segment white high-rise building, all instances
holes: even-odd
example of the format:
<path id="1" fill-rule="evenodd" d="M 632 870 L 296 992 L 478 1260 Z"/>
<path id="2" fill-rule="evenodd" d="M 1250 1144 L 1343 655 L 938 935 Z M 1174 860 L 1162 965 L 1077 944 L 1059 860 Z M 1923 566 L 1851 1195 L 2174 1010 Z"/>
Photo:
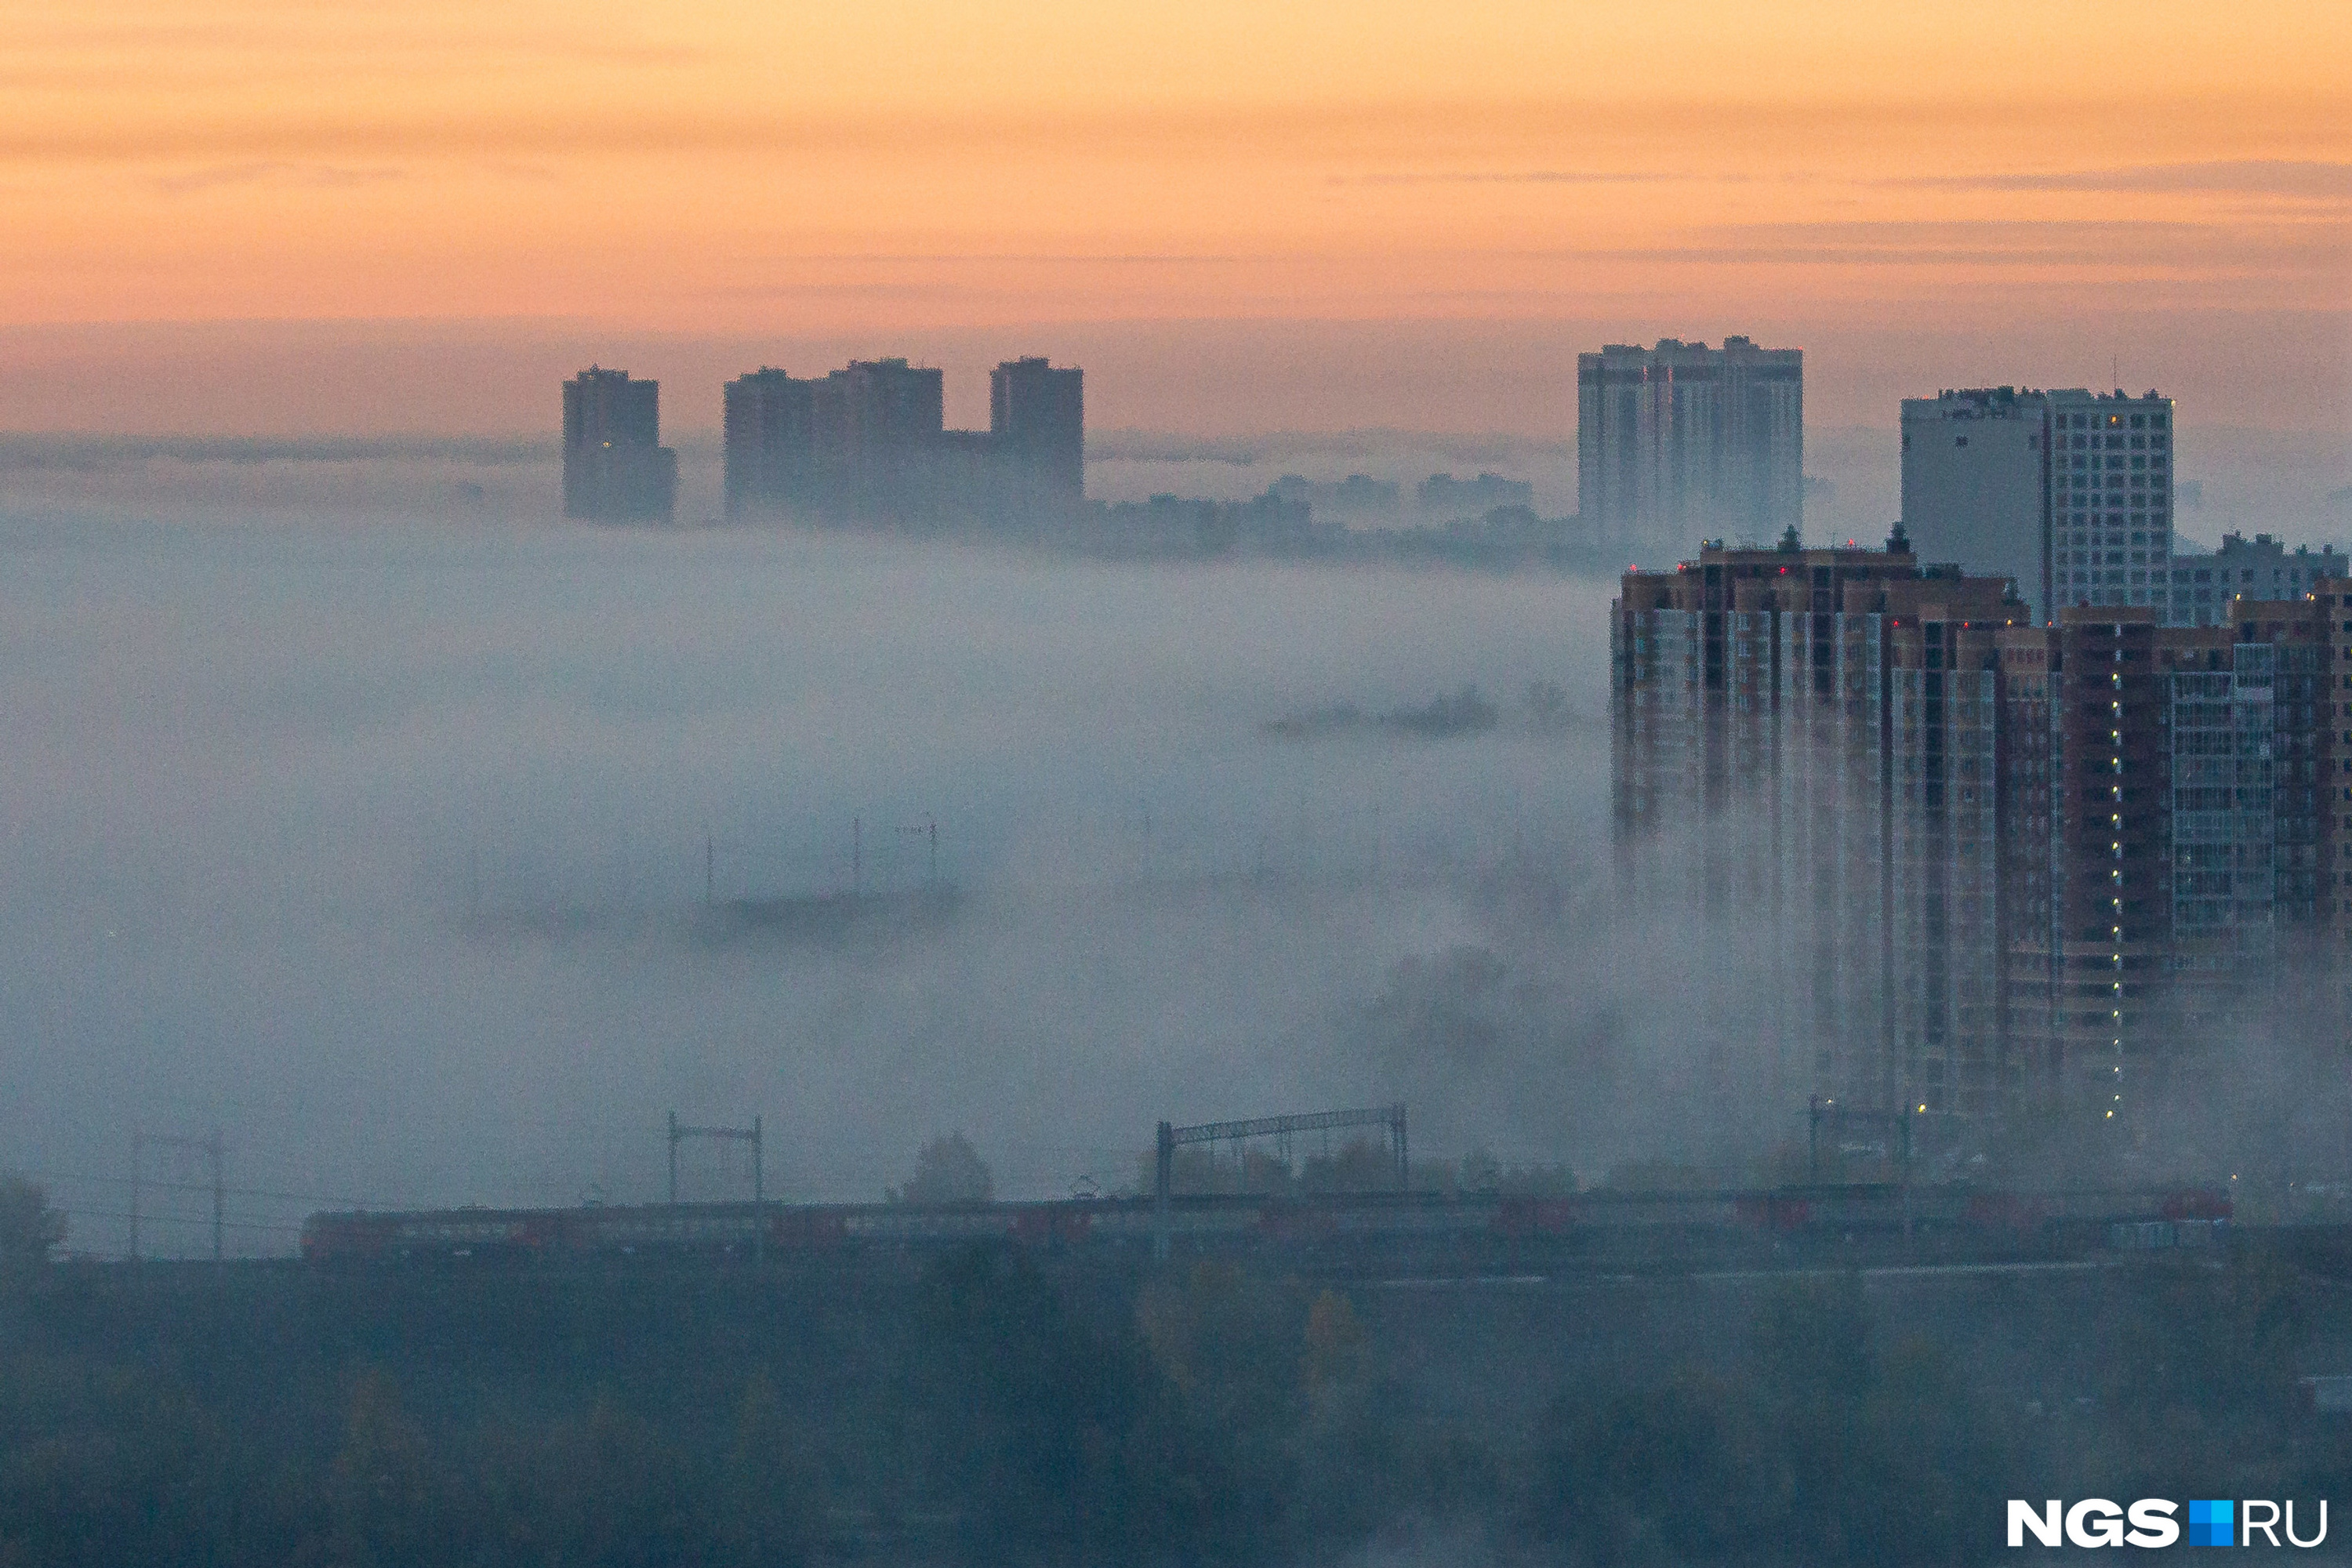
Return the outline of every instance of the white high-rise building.
<path id="1" fill-rule="evenodd" d="M 2141 397 L 2067 390 L 2048 393 L 2052 424 L 2051 481 L 2052 599 L 2057 605 L 2126 605 L 2164 606 L 2168 605 L 2173 517 L 2173 401 L 2151 391 Z"/>
<path id="2" fill-rule="evenodd" d="M 1923 561 L 1958 563 L 1972 574 L 2011 577 L 2038 620 L 2046 618 L 2051 599 L 2047 550 L 2049 405 L 2044 394 L 2004 387 L 1943 392 L 1934 398 L 1905 399 L 1901 405 L 1901 517 L 1913 548 Z"/>
<path id="3" fill-rule="evenodd" d="M 1743 336 L 1730 336 L 1719 350 L 1664 338 L 1653 348 L 1613 344 L 1579 356 L 1578 421 L 1580 511 L 1585 524 L 1612 544 L 1635 548 L 1669 542 L 1679 552 L 1693 538 L 1744 538 L 1769 542 L 1803 521 L 1802 350 L 1763 350 Z"/>
<path id="4" fill-rule="evenodd" d="M 2173 510 L 2172 401 L 2154 392 L 2137 397 L 2077 389 L 2034 391 L 2004 387 L 1958 391 L 1903 402 L 1902 507 L 1906 530 L 1923 559 L 1957 561 L 1971 571 L 2012 575 L 2042 620 L 2065 606 L 2091 605 L 2168 605 Z"/>

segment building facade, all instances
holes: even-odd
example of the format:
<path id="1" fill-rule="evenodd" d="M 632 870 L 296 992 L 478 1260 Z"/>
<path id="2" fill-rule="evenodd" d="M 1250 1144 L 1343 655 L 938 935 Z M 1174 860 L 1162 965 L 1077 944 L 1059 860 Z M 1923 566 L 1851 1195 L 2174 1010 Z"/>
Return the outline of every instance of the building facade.
<path id="1" fill-rule="evenodd" d="M 797 378 L 770 367 L 738 378 L 726 385 L 726 468 L 730 516 L 764 513 L 854 524 L 931 525 L 961 518 L 993 520 L 1074 504 L 1083 497 L 1083 374 L 1037 358 L 1005 363 L 992 377 L 992 429 L 984 433 L 945 428 L 943 373 L 894 358 L 853 363 L 821 377 Z"/>
<path id="2" fill-rule="evenodd" d="M 2321 581 L 2352 576 L 2352 561 L 2326 546 L 2315 552 L 2305 545 L 2291 552 L 2269 534 L 2258 533 L 2251 542 L 2239 533 L 2230 531 L 2212 552 L 2175 552 L 2171 558 L 2169 602 L 2165 614 L 2168 624 L 2180 626 L 2228 625 L 2230 605 L 2233 599 L 2293 600 L 2316 591 Z"/>
<path id="3" fill-rule="evenodd" d="M 991 374 L 991 443 L 1007 469 L 1040 495 L 1073 504 L 1084 497 L 1084 399 L 1082 370 L 1074 367 L 1055 368 L 1045 358 L 1034 356 L 1001 363 Z"/>
<path id="4" fill-rule="evenodd" d="M 814 500 L 817 446 L 815 427 L 818 381 L 793 377 L 779 368 L 763 367 L 727 383 L 724 388 L 723 442 L 725 510 L 730 520 L 753 512 L 783 513 Z"/>
<path id="5" fill-rule="evenodd" d="M 1901 405 L 1901 519 L 1916 550 L 1927 560 L 1964 562 L 2013 579 L 2037 620 L 2051 604 L 2050 478 L 2050 406 L 2044 394 L 2005 387 L 1941 392 L 1934 398 L 1904 399 Z"/>
<path id="6" fill-rule="evenodd" d="M 2162 616 L 2169 586 L 2173 509 L 2173 401 L 2152 391 L 2140 397 L 2064 389 L 2048 393 L 2051 429 L 2052 605 L 2154 606 Z"/>
<path id="7" fill-rule="evenodd" d="M 1693 901 L 1735 928 L 1771 933 L 1769 951 L 1746 953 L 1777 985 L 1768 1021 L 1750 1013 L 1744 1026 L 1771 1056 L 1780 1091 L 1891 1106 L 1909 1100 L 1939 1111 L 1983 1108 L 2000 1091 L 1996 718 L 1998 636 L 2026 620 L 2011 582 L 1922 566 L 1899 533 L 1887 550 L 1803 550 L 1791 531 L 1778 549 L 1709 548 L 1677 571 L 1627 574 L 1612 620 L 1614 775 L 1620 871 L 1635 899 Z M 1667 843 L 1683 852 L 1662 861 L 1653 852 Z"/>
<path id="8" fill-rule="evenodd" d="M 675 509 L 677 462 L 675 451 L 659 445 L 658 382 L 632 379 L 626 372 L 592 366 L 563 384 L 563 490 L 565 516 L 578 520 L 670 521 Z"/>
<path id="9" fill-rule="evenodd" d="M 2021 595 L 2044 622 L 2069 605 L 2168 606 L 2173 511 L 2173 403 L 2154 391 L 2139 397 L 2075 389 L 2043 391 L 2006 387 L 1945 391 L 1934 398 L 1905 399 L 1902 405 L 1902 516 L 1906 531 L 1927 560 L 1963 560 L 2018 581 Z"/>
<path id="10" fill-rule="evenodd" d="M 1584 524 L 1600 538 L 1632 551 L 1696 537 L 1772 538 L 1803 522 L 1803 384 L 1801 350 L 1765 350 L 1736 335 L 1718 349 L 1666 338 L 1651 348 L 1616 344 L 1578 356 L 1579 505 Z"/>
<path id="11" fill-rule="evenodd" d="M 1920 563 L 1899 529 L 1885 552 L 1706 548 L 1674 572 L 1629 572 L 1612 610 L 1612 725 L 1618 865 L 1630 898 L 1696 907 L 1723 930 L 1773 932 L 1727 1001 L 1790 1099 L 1807 1094 L 1874 1110 L 1978 1118 L 2059 1106 L 2105 1121 L 2164 1089 L 2179 1063 L 2258 1031 L 2279 994 L 2340 962 L 2352 923 L 2352 580 L 2330 577 L 2296 599 L 2233 599 L 2225 625 L 2167 627 L 2154 605 L 2069 606 L 2039 626 L 2008 581 Z"/>

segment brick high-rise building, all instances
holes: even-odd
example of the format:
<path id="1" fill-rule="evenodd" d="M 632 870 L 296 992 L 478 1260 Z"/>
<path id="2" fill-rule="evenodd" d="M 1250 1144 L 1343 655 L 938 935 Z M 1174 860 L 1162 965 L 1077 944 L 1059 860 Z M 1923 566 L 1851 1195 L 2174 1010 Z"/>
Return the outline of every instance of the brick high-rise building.
<path id="1" fill-rule="evenodd" d="M 677 474 L 676 452 L 659 445 L 658 382 L 632 379 L 626 372 L 592 366 L 563 384 L 563 479 L 565 516 L 577 519 L 613 521 L 670 521 L 674 511 Z"/>
<path id="2" fill-rule="evenodd" d="M 2260 1026 L 2281 976 L 2308 975 L 2347 956 L 2352 918 L 2352 582 L 2329 578 L 2300 599 L 2233 601 L 2226 626 L 2168 628 L 2154 605 L 2063 608 L 2055 626 L 2036 626 L 2006 581 L 1920 563 L 1899 531 L 1885 552 L 1706 548 L 1674 573 L 1630 572 L 1612 616 L 1615 811 L 1625 889 L 1637 899 L 1690 899 L 1736 931 L 1768 933 L 1769 991 L 1726 997 L 1748 1040 L 1781 1068 L 1781 1092 L 1805 1091 L 1885 1111 L 1991 1115 L 2032 1105 L 2125 1116 L 2197 1049 L 2226 1048 Z"/>
<path id="3" fill-rule="evenodd" d="M 1802 550 L 1791 531 L 1778 549 L 1707 548 L 1678 571 L 1628 573 L 1612 620 L 1616 807 L 1622 866 L 1637 898 L 1691 895 L 1746 930 L 1769 933 L 1780 982 L 1771 1018 L 1746 1021 L 1777 1053 L 1782 1088 L 1886 1106 L 1910 1101 L 1938 1110 L 1989 1108 L 2001 1089 L 1995 750 L 1998 637 L 2026 618 L 2011 582 L 1920 563 L 1899 534 L 1886 550 Z M 1647 863 L 1659 837 L 1690 849 L 1662 887 Z"/>

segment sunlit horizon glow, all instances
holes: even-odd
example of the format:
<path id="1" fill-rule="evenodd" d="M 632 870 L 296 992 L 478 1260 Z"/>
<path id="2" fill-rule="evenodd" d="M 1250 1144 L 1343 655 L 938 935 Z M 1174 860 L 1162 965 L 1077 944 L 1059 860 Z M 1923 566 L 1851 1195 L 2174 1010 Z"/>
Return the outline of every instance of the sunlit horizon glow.
<path id="1" fill-rule="evenodd" d="M 427 4 L 324 10 L 262 0 L 152 0 L 93 16 L 36 0 L 0 65 L 0 182 L 12 215 L 0 279 L 0 324 L 554 319 L 625 331 L 849 337 L 1002 324 L 1263 321 L 1595 321 L 1660 331 L 1753 319 L 1999 332 L 2105 313 L 2246 315 L 2261 331 L 2322 315 L 2341 341 L 2352 237 L 2352 15 L 2337 5 L 1987 4 L 1931 16 L 1887 5 L 1306 5 L 1270 14 L 1223 2 L 1139 16 L 1132 8 L 1042 3 L 1013 15 L 931 3 L 834 8 Z M 2342 401 L 2342 342 L 2315 388 Z"/>

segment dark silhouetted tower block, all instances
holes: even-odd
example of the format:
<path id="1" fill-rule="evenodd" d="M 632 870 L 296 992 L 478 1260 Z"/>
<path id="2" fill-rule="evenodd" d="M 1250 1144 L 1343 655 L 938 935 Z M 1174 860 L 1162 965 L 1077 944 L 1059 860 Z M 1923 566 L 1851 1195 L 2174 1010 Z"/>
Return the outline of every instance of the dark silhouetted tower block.
<path id="1" fill-rule="evenodd" d="M 1084 495 L 1084 421 L 1083 371 L 1076 367 L 1054 369 L 1044 357 L 1026 357 L 1000 363 L 991 376 L 991 435 L 1000 456 L 1017 479 L 1018 487 L 1039 500 L 1078 500 Z"/>
<path id="2" fill-rule="evenodd" d="M 943 428 L 943 375 L 937 368 L 913 367 L 903 357 L 855 363 L 831 374 L 814 390 L 814 425 L 820 458 L 819 486 L 824 508 L 831 514 L 850 519 L 900 520 L 921 510 L 929 490 L 930 462 Z"/>
<path id="3" fill-rule="evenodd" d="M 725 512 L 731 518 L 753 512 L 777 513 L 816 505 L 819 455 L 816 440 L 817 379 L 797 379 L 778 369 L 766 367 L 727 383 L 724 391 Z"/>
<path id="4" fill-rule="evenodd" d="M 565 384 L 563 390 L 565 515 L 576 519 L 615 521 L 670 521 L 674 511 L 677 471 L 676 452 L 658 444 L 658 382 L 631 379 L 626 372 L 592 367 Z"/>

